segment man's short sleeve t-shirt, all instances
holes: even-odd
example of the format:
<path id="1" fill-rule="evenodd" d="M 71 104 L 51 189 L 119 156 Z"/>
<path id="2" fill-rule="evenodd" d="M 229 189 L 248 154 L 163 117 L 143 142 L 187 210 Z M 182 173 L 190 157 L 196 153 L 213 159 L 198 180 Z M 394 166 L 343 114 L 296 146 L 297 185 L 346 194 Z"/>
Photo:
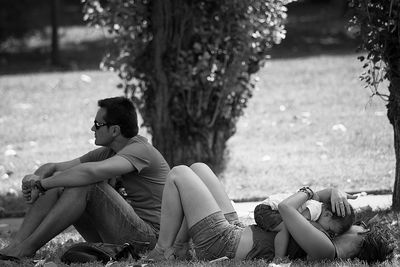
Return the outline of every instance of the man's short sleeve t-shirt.
<path id="1" fill-rule="evenodd" d="M 140 218 L 150 223 L 157 229 L 159 229 L 161 210 L 161 204 L 163 189 L 167 175 L 170 169 L 168 164 L 158 150 L 151 145 L 144 137 L 137 135 L 129 140 L 128 144 L 117 153 L 108 148 L 104 147 L 91 151 L 80 158 L 81 163 L 88 162 L 101 161 L 116 155 L 120 156 L 126 159 L 131 163 L 135 170 L 120 177 L 127 194 L 127 198 Z"/>

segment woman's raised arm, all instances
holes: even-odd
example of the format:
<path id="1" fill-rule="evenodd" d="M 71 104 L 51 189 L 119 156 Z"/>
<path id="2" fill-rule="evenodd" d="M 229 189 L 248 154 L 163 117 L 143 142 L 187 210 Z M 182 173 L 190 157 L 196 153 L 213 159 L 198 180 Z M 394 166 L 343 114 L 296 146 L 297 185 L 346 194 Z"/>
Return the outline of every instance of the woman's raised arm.
<path id="1" fill-rule="evenodd" d="M 356 196 L 351 195 L 339 189 L 335 188 L 328 188 L 316 192 L 314 195 L 314 199 L 325 203 L 331 203 L 332 211 L 333 212 L 335 213 L 339 216 L 344 216 L 346 215 L 344 214 L 351 213 L 351 209 L 350 205 L 347 200 L 348 199 L 354 199 L 358 197 Z"/>
<path id="2" fill-rule="evenodd" d="M 331 240 L 326 235 L 311 224 L 298 212 L 297 208 L 301 206 L 305 202 L 313 197 L 312 191 L 303 190 L 292 195 L 281 202 L 278 206 L 279 211 L 288 230 L 294 239 L 307 254 L 310 259 L 333 259 L 335 255 L 335 248 Z M 323 200 L 326 198 L 329 192 L 324 191 L 318 196 Z"/>

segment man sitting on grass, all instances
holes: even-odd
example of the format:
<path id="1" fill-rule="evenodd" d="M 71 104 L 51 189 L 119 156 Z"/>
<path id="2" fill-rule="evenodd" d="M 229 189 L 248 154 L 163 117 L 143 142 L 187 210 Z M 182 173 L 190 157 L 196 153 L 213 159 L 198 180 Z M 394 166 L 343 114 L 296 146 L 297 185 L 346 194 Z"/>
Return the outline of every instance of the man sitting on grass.
<path id="1" fill-rule="evenodd" d="M 24 177 L 23 182 L 23 188 L 24 198 L 32 204 L 19 230 L 8 246 L 0 250 L 0 260 L 16 260 L 20 258 L 33 256 L 38 249 L 69 226 L 73 224 L 85 240 L 91 242 L 102 242 L 120 244 L 137 241 L 150 243 L 149 248 L 154 246 L 158 236 L 161 207 L 161 200 L 166 177 L 169 171 L 169 166 L 161 154 L 146 139 L 138 134 L 137 114 L 131 101 L 124 97 L 115 97 L 98 101 L 99 108 L 92 128 L 95 138 L 95 144 L 101 147 L 73 160 L 56 163 L 47 163 L 38 168 L 35 173 Z M 125 200 L 108 182 L 118 177 L 126 191 Z"/>

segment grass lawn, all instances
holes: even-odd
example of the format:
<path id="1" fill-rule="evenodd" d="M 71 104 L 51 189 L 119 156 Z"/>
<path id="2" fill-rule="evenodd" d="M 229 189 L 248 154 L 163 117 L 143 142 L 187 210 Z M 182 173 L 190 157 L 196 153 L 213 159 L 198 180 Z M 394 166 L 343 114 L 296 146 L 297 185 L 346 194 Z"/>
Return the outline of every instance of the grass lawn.
<path id="1" fill-rule="evenodd" d="M 394 174 L 393 130 L 386 117 L 385 103 L 380 98 L 370 98 L 369 93 L 358 80 L 360 65 L 355 54 L 345 55 L 333 55 L 271 60 L 259 74 L 260 80 L 244 116 L 238 122 L 236 134 L 228 142 L 227 167 L 221 176 L 231 199 L 263 197 L 272 193 L 292 191 L 306 184 L 318 188 L 338 185 L 349 191 L 385 189 L 392 189 Z M 0 163 L 10 175 L 2 178 L 1 192 L 19 188 L 20 181 L 24 174 L 32 172 L 38 165 L 50 161 L 60 161 L 78 157 L 93 147 L 93 134 L 90 130 L 96 110 L 96 99 L 123 94 L 115 86 L 119 80 L 114 73 L 95 71 L 77 71 L 0 76 L 0 128 Z M 146 130 L 142 128 L 140 133 L 148 137 Z"/>
<path id="2" fill-rule="evenodd" d="M 228 159 L 227 167 L 221 178 L 231 198 L 251 198 L 264 197 L 270 193 L 292 191 L 306 184 L 318 188 L 334 185 L 338 185 L 348 190 L 392 189 L 394 162 L 392 130 L 385 115 L 385 103 L 377 98 L 370 99 L 368 92 L 357 79 L 361 69 L 355 54 L 343 55 L 331 55 L 271 60 L 261 72 L 259 85 L 243 117 L 239 122 L 237 134 L 228 142 Z M 24 174 L 31 172 L 40 164 L 49 161 L 61 161 L 78 156 L 93 148 L 93 135 L 90 130 L 95 112 L 97 99 L 122 94 L 115 87 L 118 81 L 116 74 L 97 71 L 76 71 L 76 72 L 42 73 L 31 75 L 0 75 L 0 115 L 0 150 L 0 163 L 9 174 L 9 178 L 2 177 L 1 193 L 19 189 L 20 181 Z M 74 231 L 68 231 L 52 241 L 38 253 L 38 257 L 47 255 L 56 260 L 67 244 L 80 239 Z M 215 266 L 265 266 L 263 261 L 235 263 L 230 261 L 219 263 Z M 326 265 L 347 266 L 360 266 L 359 262 L 333 262 Z M 206 266 L 205 262 L 173 264 L 169 266 Z M 1 242 L 6 243 L 9 236 L 4 236 Z M 144 128 L 140 130 L 142 134 L 148 136 Z M 310 266 L 320 266 L 315 263 L 306 263 Z M 398 219 L 389 222 L 398 225 Z"/>
<path id="3" fill-rule="evenodd" d="M 304 30 L 311 35 L 292 35 L 281 46 L 274 52 L 276 56 L 258 73 L 259 83 L 244 115 L 237 124 L 237 132 L 228 142 L 226 169 L 220 177 L 231 199 L 259 199 L 273 193 L 294 191 L 307 184 L 316 189 L 331 186 L 339 186 L 348 191 L 381 190 L 391 190 L 394 182 L 395 159 L 393 145 L 393 130 L 387 119 L 385 102 L 376 97 L 370 99 L 370 93 L 358 79 L 362 70 L 353 49 L 327 50 L 321 49 L 321 40 L 328 41 L 323 36 L 315 39 L 310 31 L 310 24 L 322 30 L 324 25 L 310 21 L 308 26 L 304 17 L 299 16 L 288 27 L 288 32 Z M 63 30 L 63 48 L 69 60 L 83 58 L 83 65 L 70 60 L 70 71 L 55 72 L 39 57 L 35 57 L 31 66 L 20 65 L 26 59 L 22 53 L 15 65 L 11 59 L 7 66 L 1 64 L 0 89 L 0 196 L 20 194 L 20 181 L 25 174 L 33 172 L 40 164 L 51 161 L 61 161 L 77 157 L 94 148 L 91 128 L 97 108 L 97 99 L 123 94 L 115 87 L 119 81 L 116 74 L 93 70 L 97 64 L 92 64 L 100 54 L 95 30 L 75 27 Z M 48 257 L 60 265 L 58 259 L 68 244 L 81 240 L 75 229 L 69 229 L 50 242 L 36 254 L 38 258 Z M 293 262 L 291 266 L 363 266 L 359 261 L 309 262 Z M 391 212 L 381 214 L 382 222 L 392 228 L 398 242 L 400 238 L 398 214 Z M 6 207 L 6 213 L 26 209 L 22 201 L 0 197 L 0 206 Z M 267 266 L 265 261 L 244 262 L 224 261 L 212 266 Z M 209 266 L 203 262 L 176 262 L 151 265 L 148 266 Z M 7 243 L 12 233 L 2 233 L 0 227 L 0 247 Z M 86 43 L 75 43 L 78 35 L 91 39 Z M 380 266 L 400 265 L 398 260 Z M 10 263 L 0 262 L 0 266 L 17 266 Z M 140 133 L 149 138 L 145 128 L 141 128 Z M 79 53 L 70 49 L 81 49 L 88 53 Z M 127 263 L 118 263 L 112 266 L 127 266 Z M 307 53 L 298 53 L 302 48 L 307 48 Z M 301 24 L 304 29 L 290 27 Z M 95 264 L 83 266 L 101 266 Z"/>
<path id="4" fill-rule="evenodd" d="M 288 192 L 306 184 L 318 188 L 329 186 L 339 186 L 349 191 L 355 191 L 377 189 L 390 189 L 393 185 L 394 169 L 393 130 L 387 119 L 385 104 L 380 98 L 370 98 L 369 93 L 357 79 L 362 64 L 357 62 L 355 53 L 346 55 L 329 55 L 273 60 L 260 72 L 260 83 L 244 115 L 239 121 L 237 134 L 228 141 L 228 165 L 222 176 L 230 196 L 234 198 L 263 196 L 276 192 Z"/>

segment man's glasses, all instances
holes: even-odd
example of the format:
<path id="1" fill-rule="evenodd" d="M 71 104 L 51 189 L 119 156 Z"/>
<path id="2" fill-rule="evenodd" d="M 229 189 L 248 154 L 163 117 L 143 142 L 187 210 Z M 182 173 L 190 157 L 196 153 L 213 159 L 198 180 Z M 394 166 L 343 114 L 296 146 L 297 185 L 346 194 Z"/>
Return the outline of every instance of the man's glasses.
<path id="1" fill-rule="evenodd" d="M 101 127 L 109 125 L 106 123 L 101 123 L 95 120 L 94 121 L 94 126 L 96 130 L 100 129 Z"/>

